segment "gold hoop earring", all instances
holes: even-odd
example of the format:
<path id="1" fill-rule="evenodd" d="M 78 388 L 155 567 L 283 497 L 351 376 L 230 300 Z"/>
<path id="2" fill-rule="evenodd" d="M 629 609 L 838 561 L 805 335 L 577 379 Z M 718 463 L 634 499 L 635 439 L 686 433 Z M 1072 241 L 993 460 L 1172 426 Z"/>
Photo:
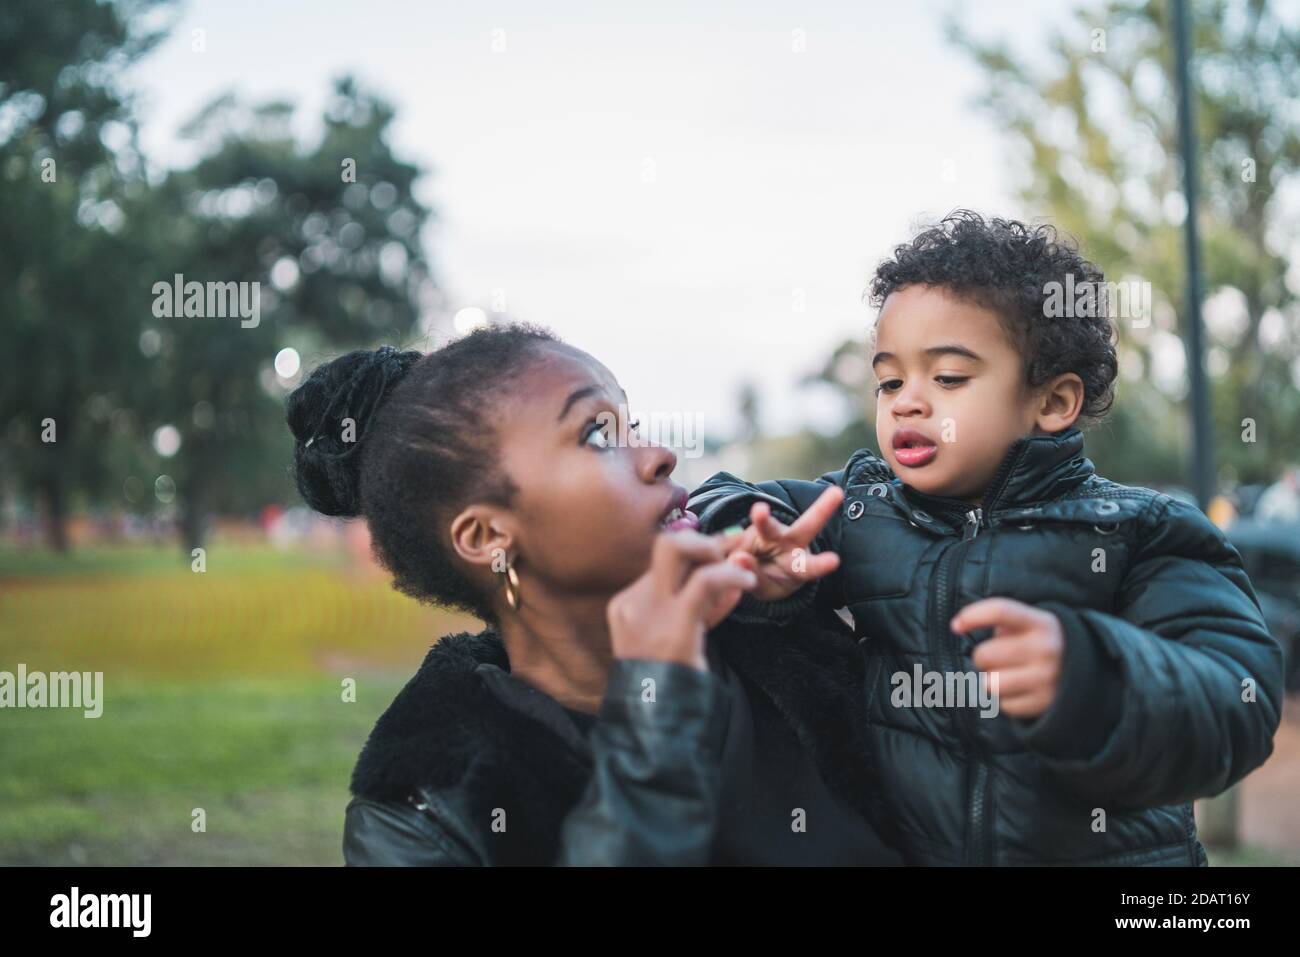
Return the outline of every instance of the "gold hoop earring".
<path id="1" fill-rule="evenodd" d="M 508 563 L 503 574 L 505 581 L 504 587 L 506 599 L 511 609 L 517 611 L 520 605 L 519 596 L 520 585 L 517 573 L 512 565 Z"/>

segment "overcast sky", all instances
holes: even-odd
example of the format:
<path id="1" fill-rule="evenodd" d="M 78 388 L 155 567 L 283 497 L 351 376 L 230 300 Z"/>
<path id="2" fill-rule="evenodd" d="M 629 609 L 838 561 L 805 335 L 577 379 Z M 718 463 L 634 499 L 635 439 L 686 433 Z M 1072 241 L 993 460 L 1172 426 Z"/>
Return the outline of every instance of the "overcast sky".
<path id="1" fill-rule="evenodd" d="M 304 120 L 319 114 L 333 76 L 349 71 L 397 105 L 393 145 L 400 156 L 432 171 L 416 192 L 439 217 L 426 236 L 437 279 L 455 303 L 488 307 L 501 289 L 510 315 L 546 325 L 607 364 L 628 391 L 635 411 L 702 413 L 705 432 L 724 438 L 734 426 L 737 389 L 748 378 L 760 387 L 764 427 L 774 431 L 839 423 L 832 397 L 796 386 L 844 337 L 863 337 L 872 313 L 861 298 L 873 266 L 920 221 L 961 206 L 1020 216 L 1037 214 L 1013 201 L 1006 139 L 972 105 L 981 75 L 943 39 L 944 12 L 953 8 L 980 36 L 1002 36 L 1032 54 L 1073 5 L 1065 0 L 1006 0 L 977 7 L 941 2 L 647 3 L 645 14 L 629 14 L 626 4 L 550 2 L 447 3 L 194 0 L 184 6 L 171 38 L 132 73 L 142 106 L 146 152 L 159 165 L 185 165 L 192 159 L 176 130 L 209 99 L 229 88 L 254 101 L 283 97 L 301 104 Z M 204 30 L 205 52 L 190 49 L 195 29 Z"/>

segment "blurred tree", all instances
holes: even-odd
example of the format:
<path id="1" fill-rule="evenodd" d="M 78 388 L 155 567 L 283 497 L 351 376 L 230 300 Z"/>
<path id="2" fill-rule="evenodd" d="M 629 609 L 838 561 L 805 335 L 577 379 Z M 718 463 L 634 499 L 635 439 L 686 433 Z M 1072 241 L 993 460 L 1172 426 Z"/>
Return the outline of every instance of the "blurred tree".
<path id="1" fill-rule="evenodd" d="M 198 144 L 200 160 L 189 169 L 150 174 L 137 146 L 130 99 L 121 91 L 122 72 L 163 38 L 163 0 L 71 0 L 63 5 L 23 0 L 0 8 L 0 252 L 0 311 L 7 346 L 0 354 L 0 414 L 4 429 L 0 476 L 43 503 L 51 545 L 66 548 L 65 517 L 75 498 L 181 514 L 186 549 L 202 543 L 210 510 L 246 511 L 289 496 L 289 437 L 283 423 L 282 398 L 302 373 L 291 360 L 272 365 L 282 349 L 304 360 L 381 340 L 405 345 L 424 336 L 437 293 L 422 253 L 420 231 L 430 214 L 411 193 L 420 170 L 395 158 L 387 142 L 394 110 L 348 78 L 338 79 L 313 146 L 299 142 L 290 129 L 295 108 L 279 101 L 250 107 L 229 94 L 213 100 L 181 133 Z M 205 285 L 199 315 L 158 309 L 176 278 Z M 222 305 L 256 307 L 256 313 L 213 315 L 217 298 Z"/>
<path id="2" fill-rule="evenodd" d="M 161 5 L 157 0 L 110 3 L 81 0 L 52 4 L 36 0 L 13 0 L 0 8 L 0 210 L 0 314 L 4 321 L 5 347 L 0 352 L 0 420 L 4 425 L 0 471 L 43 502 L 49 543 L 66 549 L 65 518 L 74 493 L 104 494 L 109 477 L 109 446 L 131 432 L 131 417 L 121 410 L 120 386 L 133 377 L 139 355 L 134 343 L 139 329 L 129 307 L 130 261 L 116 234 L 122 227 L 124 196 L 140 186 L 144 168 L 137 153 L 129 99 L 119 89 L 121 73 L 160 40 L 160 32 L 141 27 Z"/>
<path id="3" fill-rule="evenodd" d="M 1165 2 L 1115 1 L 1077 13 L 1037 57 L 978 39 L 954 19 L 948 26 L 949 38 L 978 63 L 989 79 L 980 102 L 1009 134 L 1023 203 L 1075 238 L 1112 281 L 1150 281 L 1150 312 L 1118 317 L 1122 382 L 1109 420 L 1089 434 L 1089 453 L 1104 474 L 1119 481 L 1164 486 L 1184 482 L 1189 472 L 1185 356 L 1176 332 L 1184 286 L 1175 88 Z M 1215 444 L 1224 479 L 1246 482 L 1271 481 L 1295 457 L 1300 430 L 1300 280 L 1288 270 L 1297 242 L 1295 177 L 1300 158 L 1300 30 L 1264 0 L 1235 3 L 1206 0 L 1194 4 L 1196 109 L 1199 124 L 1209 346 L 1208 365 L 1214 385 Z M 843 342 L 807 381 L 829 386 L 844 396 L 851 421 L 840 436 L 829 438 L 816 461 L 794 463 L 807 475 L 840 461 L 873 432 L 874 397 L 863 340 Z"/>
<path id="4" fill-rule="evenodd" d="M 137 404 L 151 427 L 177 429 L 181 444 L 168 468 L 176 484 L 186 549 L 202 545 L 210 511 L 246 511 L 293 494 L 286 471 L 292 445 L 283 418 L 282 397 L 303 372 L 272 364 L 281 349 L 291 349 L 314 365 L 323 350 L 340 351 L 381 340 L 404 346 L 420 336 L 419 316 L 436 292 L 421 248 L 420 229 L 430 214 L 411 192 L 420 170 L 395 158 L 386 140 L 393 109 L 346 77 L 336 81 L 319 142 L 307 148 L 292 135 L 293 106 L 278 102 L 248 107 L 229 94 L 214 99 L 182 132 L 202 145 L 205 155 L 193 168 L 174 172 L 127 210 L 128 222 L 147 232 L 139 243 L 151 243 L 149 266 L 138 275 L 142 286 L 190 281 L 240 284 L 248 302 L 256 282 L 260 316 L 157 316 L 152 308 L 139 313 L 153 362 L 137 389 Z"/>
<path id="5" fill-rule="evenodd" d="M 977 38 L 953 20 L 949 37 L 979 64 L 988 80 L 981 102 L 1011 138 L 1024 203 L 1077 238 L 1110 279 L 1138 278 L 1152 283 L 1154 316 L 1118 318 L 1124 376 L 1112 423 L 1090 442 L 1090 452 L 1110 475 L 1124 481 L 1174 480 L 1186 473 L 1183 356 L 1174 337 L 1184 289 L 1181 226 L 1185 212 L 1178 164 L 1176 102 L 1168 2 L 1114 1 L 1082 11 L 1048 41 L 1045 68 L 1030 67 L 1035 58 Z M 1286 273 L 1297 243 L 1295 179 L 1300 157 L 1300 24 L 1279 14 L 1279 2 L 1204 0 L 1192 4 L 1193 62 L 1199 142 L 1209 367 L 1214 387 L 1215 446 L 1226 479 L 1270 481 L 1294 455 L 1300 429 L 1300 282 Z"/>

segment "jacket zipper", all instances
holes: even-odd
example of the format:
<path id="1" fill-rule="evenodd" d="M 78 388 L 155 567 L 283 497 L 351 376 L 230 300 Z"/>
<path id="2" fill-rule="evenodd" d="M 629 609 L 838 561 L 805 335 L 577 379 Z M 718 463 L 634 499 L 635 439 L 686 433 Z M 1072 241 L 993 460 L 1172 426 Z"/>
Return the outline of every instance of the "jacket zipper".
<path id="1" fill-rule="evenodd" d="M 975 508 L 966 512 L 966 521 L 959 541 L 948 548 L 941 557 L 934 581 L 934 625 L 936 647 L 948 647 L 951 673 L 956 674 L 960 669 L 960 640 L 947 626 L 955 612 L 959 568 L 974 540 L 985 526 L 983 508 Z M 967 863 L 978 865 L 991 863 L 990 834 L 986 834 L 990 785 L 987 766 L 979 753 L 977 742 L 978 736 L 974 723 L 978 718 L 967 702 L 966 713 L 959 716 L 958 723 L 966 759 L 974 768 L 968 798 L 970 835 L 966 850 Z"/>

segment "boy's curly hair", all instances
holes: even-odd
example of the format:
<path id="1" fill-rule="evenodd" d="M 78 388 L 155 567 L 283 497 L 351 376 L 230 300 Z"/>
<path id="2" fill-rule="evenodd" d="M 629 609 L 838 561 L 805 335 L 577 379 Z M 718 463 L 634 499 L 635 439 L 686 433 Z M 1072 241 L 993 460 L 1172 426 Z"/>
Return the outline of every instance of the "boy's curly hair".
<path id="1" fill-rule="evenodd" d="M 869 288 L 870 302 L 879 308 L 893 291 L 917 283 L 942 287 L 960 297 L 998 313 L 1024 361 L 1028 386 L 1035 388 L 1059 374 L 1073 372 L 1081 378 L 1086 392 L 1081 416 L 1092 421 L 1101 419 L 1111 407 L 1118 368 L 1114 327 L 1110 320 L 1102 271 L 1080 255 L 1076 243 L 1049 225 L 1032 227 L 1018 221 L 994 218 L 987 222 L 976 212 L 960 209 L 895 249 L 892 258 L 880 263 Z M 1088 283 L 1098 298 L 1091 315 L 1049 316 L 1045 305 L 1054 282 L 1065 286 L 1067 275 L 1073 275 L 1075 290 Z"/>

